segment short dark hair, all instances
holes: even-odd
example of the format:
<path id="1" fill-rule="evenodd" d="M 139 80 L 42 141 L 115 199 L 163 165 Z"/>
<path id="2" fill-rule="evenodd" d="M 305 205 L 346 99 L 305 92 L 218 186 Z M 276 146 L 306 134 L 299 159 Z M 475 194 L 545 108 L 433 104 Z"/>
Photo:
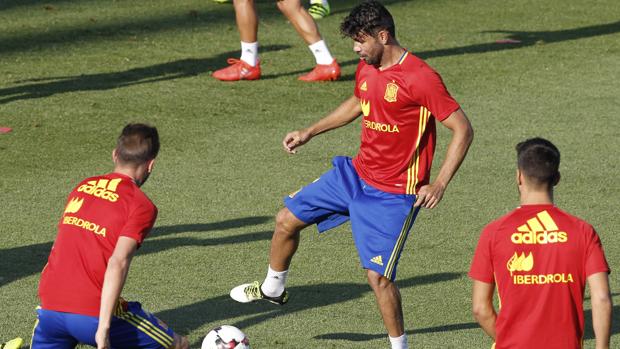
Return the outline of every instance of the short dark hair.
<path id="1" fill-rule="evenodd" d="M 517 158 L 517 164 L 522 173 L 536 185 L 546 185 L 550 187 L 554 186 L 559 179 L 559 175 L 560 153 L 557 147 L 549 141 L 539 137 L 535 137 L 516 144 Z"/>
<path id="2" fill-rule="evenodd" d="M 357 39 L 361 36 L 368 35 L 375 37 L 378 32 L 382 30 L 387 30 L 391 36 L 395 38 L 395 28 L 394 21 L 391 14 L 380 2 L 373 0 L 363 2 L 354 8 L 341 24 L 340 28 L 342 35 L 353 39 Z"/>
<path id="3" fill-rule="evenodd" d="M 156 158 L 160 147 L 158 132 L 156 128 L 142 123 L 132 123 L 125 126 L 117 140 L 116 153 L 119 161 L 124 164 L 128 164 L 139 165 Z"/>

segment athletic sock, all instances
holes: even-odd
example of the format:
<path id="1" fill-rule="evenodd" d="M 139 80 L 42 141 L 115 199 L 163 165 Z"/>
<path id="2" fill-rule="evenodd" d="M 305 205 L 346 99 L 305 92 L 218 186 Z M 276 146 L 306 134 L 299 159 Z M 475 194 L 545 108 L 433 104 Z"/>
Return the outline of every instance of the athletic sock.
<path id="1" fill-rule="evenodd" d="M 268 272 L 266 277 L 261 286 L 262 293 L 267 296 L 272 297 L 276 297 L 280 296 L 284 292 L 286 280 L 287 278 L 288 270 L 278 272 L 274 270 L 269 266 Z"/>
<path id="2" fill-rule="evenodd" d="M 394 337 L 388 336 L 391 344 L 391 348 L 394 349 L 408 349 L 408 346 L 406 334 L 404 334 L 398 337 Z"/>
<path id="3" fill-rule="evenodd" d="M 252 66 L 256 66 L 258 59 L 258 42 L 249 43 L 241 41 L 241 60 Z"/>
<path id="4" fill-rule="evenodd" d="M 325 43 L 324 40 L 320 40 L 315 43 L 308 46 L 315 58 L 317 64 L 326 65 L 331 64 L 334 60 Z"/>

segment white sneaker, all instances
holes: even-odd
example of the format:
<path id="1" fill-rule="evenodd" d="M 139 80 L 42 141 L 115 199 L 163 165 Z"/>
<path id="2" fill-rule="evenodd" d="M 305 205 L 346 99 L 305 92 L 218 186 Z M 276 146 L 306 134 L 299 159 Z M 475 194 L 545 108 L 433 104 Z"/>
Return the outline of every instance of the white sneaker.
<path id="1" fill-rule="evenodd" d="M 288 293 L 285 289 L 280 296 L 276 297 L 270 297 L 263 294 L 258 281 L 256 281 L 252 283 L 244 284 L 240 285 L 234 288 L 230 292 L 230 297 L 236 301 L 242 303 L 247 303 L 259 300 L 265 300 L 278 305 L 284 305 L 288 300 Z"/>

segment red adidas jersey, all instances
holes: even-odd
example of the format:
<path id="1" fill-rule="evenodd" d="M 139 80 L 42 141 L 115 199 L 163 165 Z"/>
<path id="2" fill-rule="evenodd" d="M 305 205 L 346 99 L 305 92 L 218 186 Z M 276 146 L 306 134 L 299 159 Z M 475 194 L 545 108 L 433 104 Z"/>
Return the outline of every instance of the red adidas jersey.
<path id="1" fill-rule="evenodd" d="M 363 115 L 360 150 L 353 160 L 353 164 L 359 176 L 372 186 L 387 192 L 399 194 L 415 194 L 422 185 L 428 184 L 435 145 L 436 132 L 435 127 L 435 118 L 442 121 L 459 108 L 459 104 L 451 97 L 438 74 L 422 60 L 406 51 L 399 63 L 384 70 L 380 70 L 360 59 L 356 73 L 355 96 L 360 99 Z"/>
<path id="2" fill-rule="evenodd" d="M 609 271 L 599 237 L 591 225 L 551 205 L 524 205 L 490 224 L 482 231 L 469 274 L 472 279 L 488 283 L 496 282 L 500 307 L 496 327 L 496 349 L 518 348 L 539 349 L 573 349 L 581 348 L 584 327 L 583 300 L 586 278 L 591 274 Z"/>
<path id="3" fill-rule="evenodd" d="M 124 236 L 134 239 L 140 244 L 151 230 L 156 219 L 157 209 L 130 177 L 115 173 L 89 178 L 80 183 L 69 195 L 66 207 L 58 225 L 58 233 L 39 284 L 39 295 L 43 309 L 94 316 L 99 316 L 100 298 L 106 269 L 119 237 Z"/>

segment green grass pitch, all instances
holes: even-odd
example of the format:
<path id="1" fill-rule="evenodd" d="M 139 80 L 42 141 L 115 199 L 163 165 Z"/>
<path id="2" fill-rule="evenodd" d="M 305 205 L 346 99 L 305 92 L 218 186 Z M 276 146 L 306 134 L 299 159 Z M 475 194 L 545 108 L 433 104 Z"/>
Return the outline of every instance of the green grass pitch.
<path id="1" fill-rule="evenodd" d="M 55 228 L 69 190 L 84 177 L 109 171 L 115 138 L 127 121 L 146 121 L 158 126 L 163 144 L 154 174 L 143 189 L 161 209 L 156 229 L 135 257 L 124 293 L 126 298 L 139 300 L 197 346 L 205 334 L 216 325 L 231 324 L 243 328 L 256 348 L 388 348 L 388 344 L 374 300 L 357 259 L 348 224 L 320 237 L 312 228 L 305 230 L 290 273 L 291 302 L 282 308 L 266 304 L 237 305 L 227 295 L 231 287 L 265 276 L 273 216 L 281 206 L 281 198 L 324 173 L 333 155 L 354 155 L 359 143 L 359 122 L 318 137 L 293 156 L 283 153 L 280 142 L 287 131 L 303 127 L 324 115 L 352 93 L 356 60 L 351 41 L 339 36 L 339 22 L 358 1 L 332 0 L 333 14 L 319 22 L 321 32 L 343 68 L 343 79 L 334 83 L 303 84 L 295 79 L 314 65 L 310 52 L 271 1 L 259 0 L 261 57 L 264 79 L 255 82 L 221 83 L 210 77 L 210 73 L 238 55 L 239 43 L 232 6 L 204 0 L 148 1 L 46 0 L 1 0 L 0 5 L 0 126 L 13 127 L 13 132 L 0 136 L 0 342 L 18 336 L 29 339 L 34 321 L 38 279 L 55 235 Z M 420 213 L 402 256 L 398 274 L 410 342 L 414 348 L 490 348 L 491 342 L 475 324 L 470 312 L 470 281 L 465 277 L 480 229 L 489 221 L 518 205 L 514 176 L 514 145 L 528 136 L 544 136 L 555 142 L 562 152 L 562 180 L 556 192 L 557 205 L 593 223 L 600 235 L 613 271 L 620 266 L 619 222 L 620 192 L 618 157 L 620 146 L 620 18 L 616 0 L 580 1 L 386 0 L 396 20 L 398 41 L 436 68 L 473 123 L 476 135 L 469 154 L 438 208 Z M 435 173 L 444 155 L 449 134 L 440 127 Z M 612 346 L 618 349 L 620 306 L 615 305 Z M 620 303 L 620 280 L 612 272 L 611 285 L 615 303 Z M 586 348 L 594 348 L 591 324 L 587 319 Z M 520 40 L 512 44 L 495 43 L 504 39 Z"/>

